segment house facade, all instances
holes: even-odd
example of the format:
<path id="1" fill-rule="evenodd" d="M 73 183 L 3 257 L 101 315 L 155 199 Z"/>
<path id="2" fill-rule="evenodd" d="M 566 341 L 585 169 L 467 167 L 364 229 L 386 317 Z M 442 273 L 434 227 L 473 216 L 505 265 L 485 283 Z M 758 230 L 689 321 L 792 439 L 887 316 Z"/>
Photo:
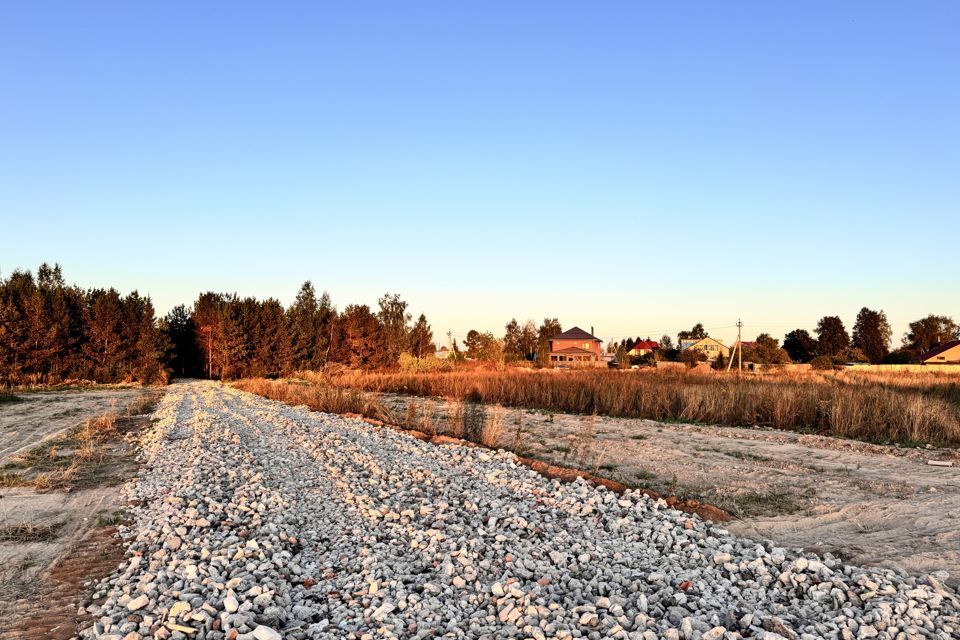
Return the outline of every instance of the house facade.
<path id="1" fill-rule="evenodd" d="M 730 349 L 718 340 L 708 336 L 701 339 L 680 340 L 680 348 L 681 352 L 690 349 L 703 353 L 706 357 L 708 361 L 713 361 L 721 356 L 725 359 L 729 358 Z"/>
<path id="2" fill-rule="evenodd" d="M 920 356 L 921 363 L 926 365 L 941 364 L 956 364 L 960 365 L 960 340 L 954 340 L 943 344 L 927 352 Z"/>
<path id="3" fill-rule="evenodd" d="M 652 340 L 638 340 L 631 348 L 628 352 L 628 355 L 635 357 L 645 355 L 654 351 L 660 348 L 659 343 Z"/>
<path id="4" fill-rule="evenodd" d="M 579 327 L 575 327 L 555 336 L 549 340 L 549 360 L 553 366 L 594 366 L 601 361 L 602 349 L 602 341 Z"/>

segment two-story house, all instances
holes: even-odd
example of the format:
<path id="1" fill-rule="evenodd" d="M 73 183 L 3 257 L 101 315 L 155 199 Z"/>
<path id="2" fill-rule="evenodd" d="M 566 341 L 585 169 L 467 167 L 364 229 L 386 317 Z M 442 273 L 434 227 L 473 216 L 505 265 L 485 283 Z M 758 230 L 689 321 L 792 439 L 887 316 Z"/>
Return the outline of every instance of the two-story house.
<path id="1" fill-rule="evenodd" d="M 555 366 L 595 366 L 589 363 L 596 363 L 601 360 L 602 350 L 602 340 L 576 326 L 575 327 L 555 336 L 549 340 L 549 360 Z"/>

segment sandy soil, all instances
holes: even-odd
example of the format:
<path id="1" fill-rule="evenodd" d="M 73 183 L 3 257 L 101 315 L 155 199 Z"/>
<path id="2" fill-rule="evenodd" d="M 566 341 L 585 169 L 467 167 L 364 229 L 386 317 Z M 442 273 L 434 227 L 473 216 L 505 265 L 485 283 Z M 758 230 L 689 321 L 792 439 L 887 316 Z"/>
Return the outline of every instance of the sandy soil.
<path id="1" fill-rule="evenodd" d="M 28 524 L 39 528 L 49 526 L 55 528 L 55 532 L 50 540 L 6 541 L 0 544 L 0 582 L 6 585 L 22 597 L 28 595 L 40 586 L 36 579 L 43 572 L 92 524 L 96 523 L 98 517 L 106 518 L 121 505 L 119 486 L 93 488 L 70 493 L 54 493 L 40 494 L 28 488 L 5 488 L 0 503 L 0 530 L 11 526 Z"/>
<path id="2" fill-rule="evenodd" d="M 960 584 L 960 455 L 954 450 L 909 449 L 774 430 L 659 423 L 647 420 L 581 416 L 487 407 L 486 422 L 500 425 L 499 444 L 539 459 L 580 468 L 623 483 L 710 502 L 736 515 L 728 528 L 738 534 L 774 541 L 782 545 L 834 553 L 859 564 L 897 566 L 916 573 L 949 570 L 951 584 Z M 441 400 L 417 399 L 413 399 L 417 419 L 433 423 L 442 432 L 451 406 Z M 381 398 L 400 418 L 410 415 L 411 397 L 385 394 Z M 927 465 L 927 460 L 952 460 L 956 466 L 947 468 Z"/>
<path id="3" fill-rule="evenodd" d="M 81 489 L 43 493 L 25 486 L 3 487 L 0 491 L 0 582 L 4 587 L 0 592 L 0 619 L 12 620 L 50 618 L 50 608 L 44 609 L 45 597 L 57 586 L 49 573 L 74 556 L 88 554 L 93 564 L 105 554 L 88 542 L 104 537 L 90 534 L 111 527 L 122 513 L 123 504 L 118 483 L 124 476 L 128 477 L 135 467 L 130 461 L 133 451 L 132 443 L 120 441 L 105 444 L 105 457 L 95 463 L 95 471 Z M 67 432 L 89 418 L 104 414 L 114 408 L 121 409 L 149 391 L 141 389 L 36 392 L 20 394 L 24 401 L 0 404 L 0 464 L 8 462 L 16 455 Z M 86 580 L 81 567 L 75 581 Z M 58 453 L 68 457 L 73 453 L 69 448 Z M 76 590 L 76 585 L 64 583 L 61 587 Z M 0 638 L 4 638 L 9 629 L 2 629 Z M 147 418 L 124 418 L 143 422 Z M 66 629 L 73 636 L 74 628 Z"/>
<path id="4" fill-rule="evenodd" d="M 58 435 L 78 425 L 85 419 L 106 413 L 114 406 L 121 408 L 137 397 L 147 392 L 143 388 L 121 389 L 52 391 L 18 393 L 19 402 L 0 404 L 0 463 L 4 462 L 18 452 L 32 448 L 44 440 Z"/>

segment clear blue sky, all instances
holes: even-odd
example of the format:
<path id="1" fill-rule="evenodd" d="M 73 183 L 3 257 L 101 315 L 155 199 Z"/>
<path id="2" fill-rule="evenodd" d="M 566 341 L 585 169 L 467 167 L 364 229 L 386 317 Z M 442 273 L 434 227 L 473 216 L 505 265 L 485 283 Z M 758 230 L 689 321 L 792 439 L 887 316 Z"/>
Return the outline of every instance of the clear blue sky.
<path id="1" fill-rule="evenodd" d="M 742 315 L 749 334 L 812 326 L 823 314 L 840 314 L 849 326 L 861 305 L 885 309 L 899 335 L 907 321 L 931 312 L 960 315 L 960 2 L 802 2 L 585 3 L 586 2 L 341 2 L 335 3 L 7 2 L 0 5 L 0 275 L 47 260 L 62 262 L 68 281 L 150 293 L 161 313 L 209 288 L 290 301 L 305 278 L 330 292 L 339 307 L 397 290 L 442 333 L 465 334 L 469 328 L 501 330 L 506 320 L 558 316 L 564 325 L 594 326 L 602 338 L 675 332 L 700 320 L 708 327 L 728 327 Z"/>

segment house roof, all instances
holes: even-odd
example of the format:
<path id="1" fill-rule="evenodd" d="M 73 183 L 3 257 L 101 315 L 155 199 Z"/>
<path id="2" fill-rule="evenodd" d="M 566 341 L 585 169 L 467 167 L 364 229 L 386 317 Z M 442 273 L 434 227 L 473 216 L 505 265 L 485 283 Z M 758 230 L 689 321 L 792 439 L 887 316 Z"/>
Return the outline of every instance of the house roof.
<path id="1" fill-rule="evenodd" d="M 718 340 L 709 336 L 699 339 L 688 339 L 681 340 L 681 350 L 693 347 L 700 344 L 707 343 L 711 343 L 726 347 L 723 343 Z"/>
<path id="2" fill-rule="evenodd" d="M 603 342 L 591 334 L 577 327 L 574 327 L 562 333 L 552 337 L 551 340 L 594 340 L 599 342 Z"/>
<path id="3" fill-rule="evenodd" d="M 936 356 L 955 347 L 960 346 L 960 340 L 953 340 L 940 345 L 929 351 L 921 355 L 921 360 L 927 360 Z"/>
<path id="4" fill-rule="evenodd" d="M 577 347 L 568 347 L 563 349 L 552 351 L 549 353 L 564 354 L 587 354 L 596 355 L 595 352 Z"/>
<path id="5" fill-rule="evenodd" d="M 655 341 L 651 340 L 638 340 L 631 348 L 631 350 L 636 349 L 645 349 L 650 350 L 659 348 L 659 343 Z"/>

